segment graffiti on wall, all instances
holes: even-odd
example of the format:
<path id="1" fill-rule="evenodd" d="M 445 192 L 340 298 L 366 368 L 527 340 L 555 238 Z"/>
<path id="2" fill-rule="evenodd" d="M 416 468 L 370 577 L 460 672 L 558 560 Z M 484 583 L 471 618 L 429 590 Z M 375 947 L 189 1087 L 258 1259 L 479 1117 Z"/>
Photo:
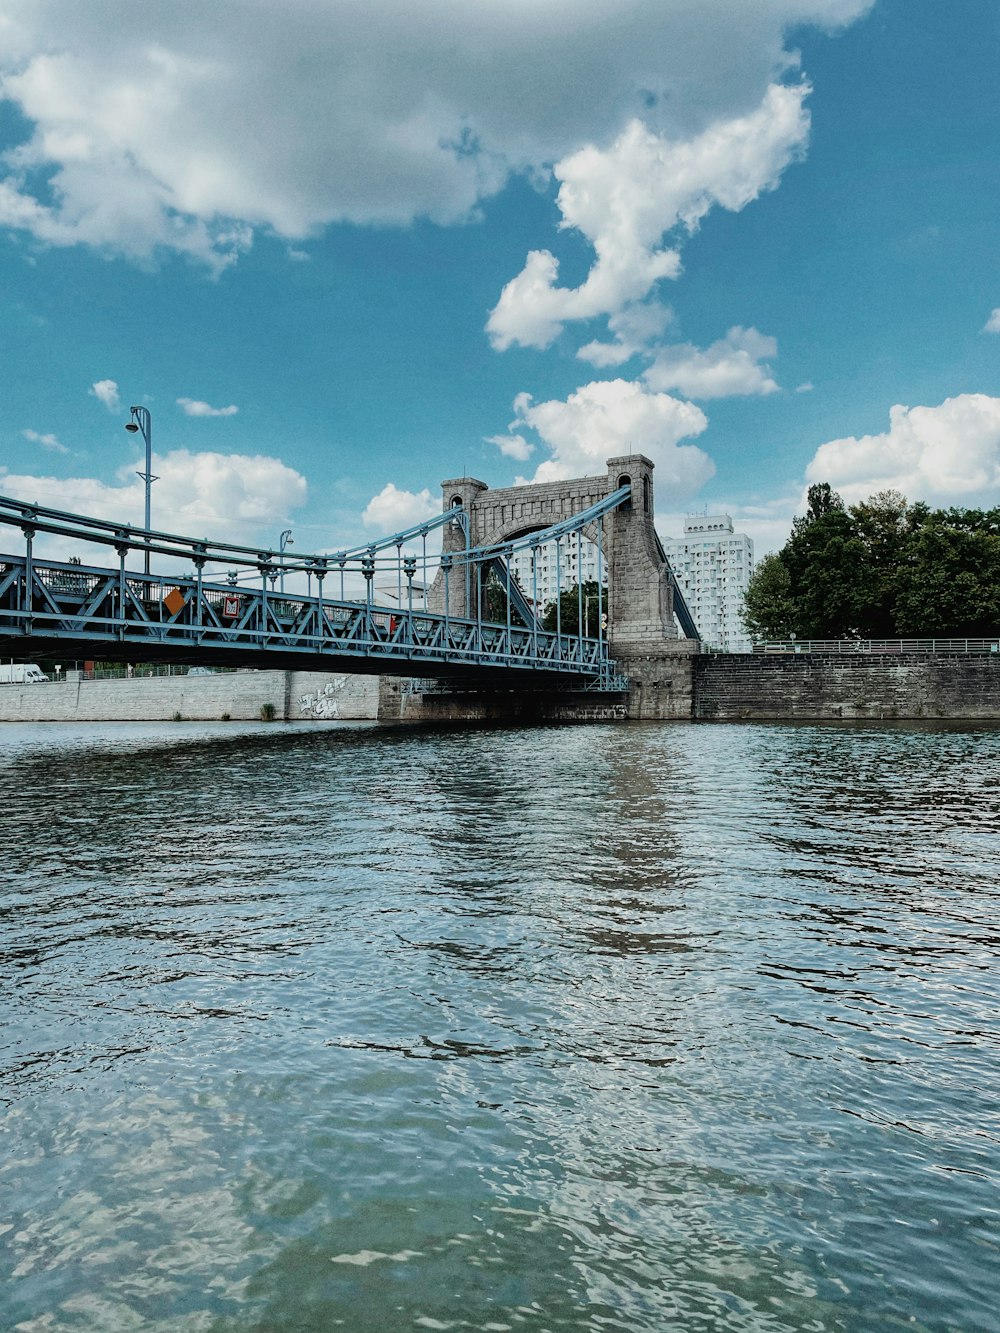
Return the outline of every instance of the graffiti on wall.
<path id="1" fill-rule="evenodd" d="M 336 696 L 347 683 L 347 676 L 339 676 L 330 680 L 318 691 L 300 696 L 298 702 L 300 711 L 306 716 L 329 719 L 340 717 L 339 703 Z"/>

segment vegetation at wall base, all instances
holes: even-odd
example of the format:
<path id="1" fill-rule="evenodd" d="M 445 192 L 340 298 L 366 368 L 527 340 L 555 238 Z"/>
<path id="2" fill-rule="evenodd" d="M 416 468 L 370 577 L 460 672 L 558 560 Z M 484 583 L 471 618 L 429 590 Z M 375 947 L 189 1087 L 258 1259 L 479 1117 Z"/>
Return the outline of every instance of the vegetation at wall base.
<path id="1" fill-rule="evenodd" d="M 781 551 L 760 560 L 744 597 L 743 621 L 754 641 L 805 639 L 924 637 L 988 637 L 1000 628 L 1000 508 L 932 510 L 921 502 L 911 504 L 898 491 L 883 491 L 847 508 L 827 482 L 809 487 L 807 514 L 794 520 L 791 534 Z"/>
<path id="2" fill-rule="evenodd" d="M 265 702 L 260 709 L 260 717 L 262 721 L 269 722 L 274 721 L 276 716 L 276 710 L 275 705 L 271 702 Z"/>

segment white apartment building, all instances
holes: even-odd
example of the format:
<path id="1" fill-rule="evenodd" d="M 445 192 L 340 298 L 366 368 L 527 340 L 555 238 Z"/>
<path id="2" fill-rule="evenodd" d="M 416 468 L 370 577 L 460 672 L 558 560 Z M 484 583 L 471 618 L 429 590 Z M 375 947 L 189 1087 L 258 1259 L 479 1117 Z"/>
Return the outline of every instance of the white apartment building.
<path id="1" fill-rule="evenodd" d="M 746 534 L 734 532 L 732 517 L 726 514 L 685 516 L 684 537 L 664 539 L 663 545 L 703 641 L 707 646 L 730 652 L 750 652 L 751 644 L 740 618 L 743 596 L 753 572 L 753 542 Z"/>
<path id="2" fill-rule="evenodd" d="M 558 567 L 563 592 L 579 583 L 598 580 L 598 547 L 586 538 L 580 544 L 579 560 L 576 537 L 562 541 Z M 537 548 L 536 559 L 537 595 L 539 614 L 549 602 L 555 600 L 557 592 L 557 560 L 555 543 L 551 542 Z M 533 595 L 532 553 L 528 548 L 514 553 L 510 560 L 510 566 L 529 601 Z M 606 569 L 601 567 L 602 583 L 607 584 Z"/>

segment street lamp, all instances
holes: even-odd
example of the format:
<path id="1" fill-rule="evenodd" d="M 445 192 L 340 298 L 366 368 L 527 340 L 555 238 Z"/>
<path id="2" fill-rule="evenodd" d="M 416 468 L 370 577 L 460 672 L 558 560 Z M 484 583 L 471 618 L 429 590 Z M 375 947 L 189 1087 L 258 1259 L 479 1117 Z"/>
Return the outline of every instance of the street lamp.
<path id="1" fill-rule="evenodd" d="M 280 592 L 284 595 L 284 570 L 283 559 L 286 546 L 294 544 L 292 536 L 292 530 L 285 530 L 280 534 L 279 543 L 279 556 L 282 562 L 280 576 Z"/>
<path id="2" fill-rule="evenodd" d="M 151 524 L 150 490 L 152 482 L 159 479 L 151 474 L 151 414 L 145 406 L 132 406 L 130 410 L 132 419 L 124 425 L 129 433 L 141 433 L 145 443 L 145 471 L 136 473 L 145 483 L 145 515 L 144 526 L 146 530 L 145 573 L 149 575 L 150 569 L 149 538 L 148 534 Z"/>

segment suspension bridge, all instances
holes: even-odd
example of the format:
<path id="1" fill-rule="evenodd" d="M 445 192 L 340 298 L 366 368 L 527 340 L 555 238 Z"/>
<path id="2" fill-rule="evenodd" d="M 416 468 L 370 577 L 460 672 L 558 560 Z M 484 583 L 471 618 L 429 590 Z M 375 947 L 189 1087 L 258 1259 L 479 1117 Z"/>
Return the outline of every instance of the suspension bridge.
<path id="1" fill-rule="evenodd" d="M 698 637 L 652 525 L 652 463 L 639 454 L 609 460 L 607 476 L 490 491 L 486 484 L 467 477 L 444 483 L 441 515 L 408 529 L 349 549 L 300 556 L 124 525 L 0 496 L 0 656 L 24 661 L 35 657 L 317 670 L 463 680 L 488 686 L 562 686 L 607 691 L 628 687 L 615 667 L 614 647 L 677 637 L 676 615 L 686 636 Z M 584 594 L 584 544 L 596 557 L 596 593 Z M 542 627 L 543 582 L 553 609 Z"/>

